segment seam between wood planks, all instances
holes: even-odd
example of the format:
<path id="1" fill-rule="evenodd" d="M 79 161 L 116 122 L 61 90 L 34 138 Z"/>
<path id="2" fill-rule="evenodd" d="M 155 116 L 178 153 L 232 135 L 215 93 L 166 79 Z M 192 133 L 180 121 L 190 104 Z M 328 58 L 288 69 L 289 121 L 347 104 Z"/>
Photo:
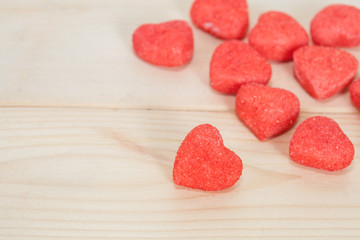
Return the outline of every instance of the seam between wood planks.
<path id="1" fill-rule="evenodd" d="M 0 103 L 0 108 L 9 109 L 13 108 L 16 109 L 32 109 L 36 108 L 41 109 L 61 109 L 68 110 L 72 109 L 95 110 L 110 110 L 117 111 L 121 110 L 158 111 L 163 111 L 186 112 L 214 112 L 212 113 L 221 112 L 235 112 L 235 108 L 225 109 L 209 109 L 187 108 L 176 107 L 172 108 L 164 107 L 142 106 L 113 106 L 107 105 L 109 106 L 101 105 L 35 105 L 17 104 L 1 105 Z M 318 109 L 314 111 L 307 108 L 302 108 L 300 113 L 309 114 L 313 113 L 320 114 L 358 114 L 359 112 L 356 108 L 351 109 L 343 109 L 343 111 L 333 111 L 328 111 L 332 108 L 326 109 Z"/>

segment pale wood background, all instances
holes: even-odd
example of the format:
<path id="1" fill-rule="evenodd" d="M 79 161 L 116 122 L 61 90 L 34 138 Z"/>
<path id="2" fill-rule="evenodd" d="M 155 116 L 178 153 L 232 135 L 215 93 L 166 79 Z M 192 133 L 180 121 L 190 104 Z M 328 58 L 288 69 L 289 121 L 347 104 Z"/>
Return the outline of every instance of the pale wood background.
<path id="1" fill-rule="evenodd" d="M 313 115 L 325 115 L 336 120 L 355 145 L 356 153 L 354 161 L 347 169 L 333 173 L 302 167 L 288 159 L 288 144 L 295 128 L 281 136 L 266 142 L 260 142 L 243 126 L 234 113 L 234 97 L 221 95 L 211 90 L 208 85 L 208 66 L 212 52 L 221 41 L 195 29 L 195 54 L 191 63 L 181 68 L 170 69 L 155 67 L 141 61 L 133 53 L 131 47 L 131 34 L 138 25 L 149 22 L 160 22 L 173 19 L 189 19 L 190 0 L 117 1 L 113 0 L 98 1 L 72 0 L 55 1 L 35 0 L 0 0 L 0 239 L 18 240 L 31 239 L 285 239 L 360 239 L 360 175 L 358 150 L 360 146 L 360 112 L 350 104 L 349 95 L 345 92 L 325 101 L 317 101 L 308 96 L 292 76 L 292 63 L 271 63 L 274 73 L 270 85 L 289 89 L 299 96 L 302 108 L 298 123 Z M 201 123 L 211 123 L 219 129 L 227 146 L 233 150 L 244 160 L 244 170 L 241 179 L 233 188 L 219 192 L 202 192 L 175 186 L 172 181 L 172 166 L 177 149 L 183 139 L 192 128 Z M 285 11 L 299 20 L 307 29 L 312 16 L 323 7 L 336 1 L 321 1 L 249 0 L 252 27 L 261 12 L 272 10 Z M 360 59 L 360 47 L 349 50 Z M 357 0 L 342 1 L 360 7 Z"/>

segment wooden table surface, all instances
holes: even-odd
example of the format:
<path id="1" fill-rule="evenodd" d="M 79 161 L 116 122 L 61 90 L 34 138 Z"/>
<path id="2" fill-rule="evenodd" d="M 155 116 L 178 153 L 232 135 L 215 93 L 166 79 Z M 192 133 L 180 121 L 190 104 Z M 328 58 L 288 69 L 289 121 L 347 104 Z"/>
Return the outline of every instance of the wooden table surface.
<path id="1" fill-rule="evenodd" d="M 269 85 L 290 90 L 300 98 L 301 112 L 296 126 L 306 118 L 316 115 L 323 115 L 335 119 L 354 144 L 356 152 L 353 163 L 344 170 L 331 173 L 300 166 L 292 162 L 288 156 L 288 145 L 295 128 L 276 138 L 260 143 L 238 119 L 234 110 L 234 96 L 224 96 L 209 88 L 208 67 L 213 50 L 222 42 L 194 28 L 195 50 L 193 60 L 187 66 L 171 69 L 153 66 L 138 59 L 132 51 L 131 36 L 135 28 L 143 23 L 182 19 L 189 21 L 190 0 L 105 0 L 101 1 L 69 0 L 0 0 L 0 239 L 15 240 L 52 239 L 80 240 L 97 239 L 337 239 L 360 239 L 360 112 L 351 105 L 347 91 L 322 102 L 310 98 L 292 76 L 292 63 L 272 63 L 273 75 Z M 203 192 L 175 186 L 172 181 L 172 168 L 176 152 L 182 140 L 192 128 L 203 123 L 210 123 L 217 127 L 222 135 L 226 146 L 233 150 L 243 159 L 244 169 L 240 181 L 232 188 L 219 192 Z M 315 13 L 335 0 L 311 1 L 249 0 L 251 28 L 261 13 L 270 10 L 284 11 L 295 17 L 308 30 L 311 19 Z M 360 47 L 348 50 L 360 59 Z M 347 0 L 342 2 L 360 7 L 358 0 Z"/>

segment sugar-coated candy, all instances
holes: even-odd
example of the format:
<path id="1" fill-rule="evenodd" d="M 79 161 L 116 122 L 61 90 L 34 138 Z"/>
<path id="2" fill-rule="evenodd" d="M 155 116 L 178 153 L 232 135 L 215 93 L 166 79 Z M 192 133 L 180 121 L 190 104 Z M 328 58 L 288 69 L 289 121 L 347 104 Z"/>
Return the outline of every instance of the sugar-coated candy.
<path id="1" fill-rule="evenodd" d="M 310 29 L 313 42 L 317 45 L 339 47 L 351 47 L 360 45 L 360 10 L 357 8 L 349 5 L 339 4 L 334 4 L 326 7 L 316 14 L 311 23 L 311 27 Z"/>
<path id="2" fill-rule="evenodd" d="M 267 60 L 250 46 L 242 41 L 236 40 L 228 40 L 218 46 L 213 54 L 210 65 L 210 84 L 212 88 L 222 93 L 235 94 L 241 85 L 247 83 L 252 83 L 267 84 L 271 77 L 271 67 Z"/>
<path id="3" fill-rule="evenodd" d="M 330 97 L 344 89 L 354 78 L 356 74 L 358 66 L 358 61 L 352 54 L 332 47 L 314 46 L 306 46 L 299 49 L 294 52 L 294 74 L 296 78 L 305 90 L 313 97 L 317 99 L 325 99 Z"/>
<path id="4" fill-rule="evenodd" d="M 260 53 L 268 59 L 278 61 L 287 61 L 292 59 L 294 51 L 300 47 L 308 45 L 309 41 L 309 36 L 303 27 L 291 16 L 285 13 L 277 11 L 272 11 L 264 13 L 260 16 L 258 21 L 254 28 L 250 31 L 248 39 L 250 45 L 256 49 Z"/>
<path id="5" fill-rule="evenodd" d="M 352 143 L 335 121 L 327 117 L 321 116 L 316 116 L 307 119 L 298 126 L 290 142 L 289 151 L 290 158 L 297 163 L 310 167 L 331 171 L 340 170 L 350 165 L 354 157 L 354 147 Z"/>
<path id="6" fill-rule="evenodd" d="M 360 78 L 351 83 L 349 89 L 351 100 L 354 105 L 355 106 L 360 109 Z"/>
<path id="7" fill-rule="evenodd" d="M 248 27 L 249 23 L 248 8 L 246 0 L 195 0 L 192 5 L 190 14 L 193 22 L 196 26 L 204 31 L 209 33 L 219 38 L 226 39 L 240 39 L 244 38 L 247 32 Z"/>
<path id="8" fill-rule="evenodd" d="M 216 191 L 228 188 L 234 185 L 238 180 L 242 173 L 242 160 L 235 153 L 224 146 L 222 138 L 218 130 L 210 124 L 204 124 L 196 127 L 188 133 L 179 148 L 176 155 L 173 171 L 173 179 L 175 184 L 195 189 L 198 189 L 206 191 Z"/>
<path id="9" fill-rule="evenodd" d="M 300 103 L 296 95 L 284 89 L 270 87 L 258 84 L 246 84 L 241 86 L 236 97 L 236 111 L 238 116 L 244 123 L 257 137 L 261 141 L 269 139 L 282 133 L 291 127 L 295 122 L 299 114 L 300 107 Z"/>
<path id="10" fill-rule="evenodd" d="M 183 65 L 191 60 L 193 53 L 193 33 L 191 28 L 185 21 L 179 20 L 172 21 L 156 24 L 144 24 L 137 28 L 133 34 L 133 39 L 132 37 L 134 51 L 139 57 L 145 61 L 155 65 L 167 66 L 170 67 Z"/>

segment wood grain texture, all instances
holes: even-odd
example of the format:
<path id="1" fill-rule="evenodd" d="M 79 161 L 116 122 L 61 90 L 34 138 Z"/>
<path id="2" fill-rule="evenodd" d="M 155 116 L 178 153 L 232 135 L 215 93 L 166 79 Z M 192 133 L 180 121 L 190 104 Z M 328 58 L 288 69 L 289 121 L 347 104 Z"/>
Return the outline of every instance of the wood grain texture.
<path id="1" fill-rule="evenodd" d="M 140 110 L 64 109 L 41 108 L 2 108 L 0 114 L 0 214 L 0 239 L 215 239 L 347 239 L 360 238 L 360 173 L 358 152 L 351 166 L 342 171 L 331 173 L 299 166 L 289 160 L 287 150 L 294 128 L 285 134 L 267 142 L 259 142 L 239 121 L 234 112 L 207 112 Z M 223 136 L 225 144 L 243 158 L 244 170 L 241 179 L 233 188 L 219 192 L 203 192 L 175 186 L 172 181 L 172 166 L 178 146 L 190 129 L 200 123 L 209 123 L 217 126 Z M 360 144 L 360 114 L 330 114 L 326 115 L 337 121 L 359 150 Z M 313 113 L 302 112 L 298 124 Z"/>

